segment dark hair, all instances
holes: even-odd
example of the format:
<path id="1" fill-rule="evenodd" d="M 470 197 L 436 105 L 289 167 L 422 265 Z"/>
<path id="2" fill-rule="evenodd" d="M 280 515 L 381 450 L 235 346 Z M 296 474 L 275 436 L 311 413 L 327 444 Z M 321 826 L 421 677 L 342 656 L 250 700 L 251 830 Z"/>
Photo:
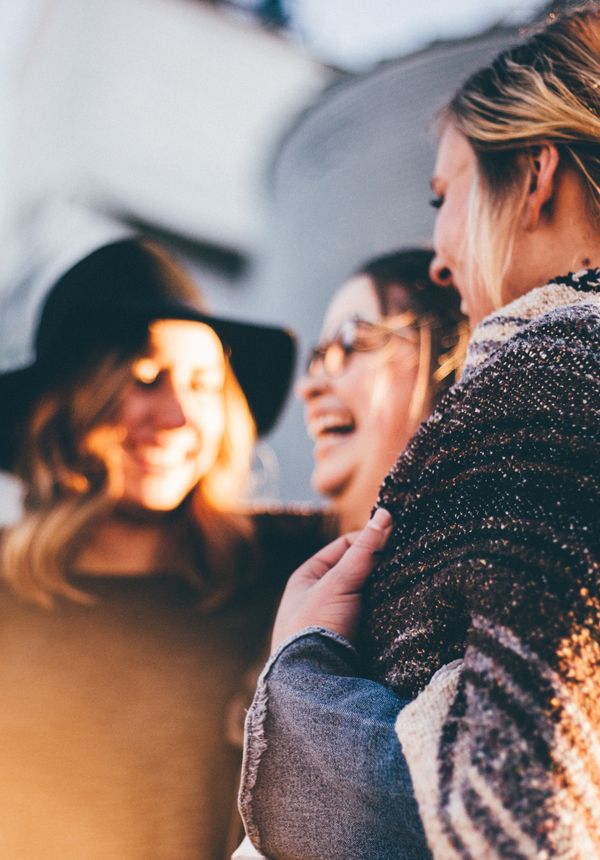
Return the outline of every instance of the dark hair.
<path id="1" fill-rule="evenodd" d="M 433 257 L 432 250 L 421 248 L 405 248 L 368 260 L 356 269 L 355 276 L 365 275 L 370 279 L 375 290 L 383 318 L 409 311 L 414 314 L 417 329 L 428 338 L 428 377 L 427 382 L 429 406 L 434 405 L 444 391 L 453 384 L 462 366 L 468 338 L 468 323 L 460 308 L 460 296 L 453 287 L 442 287 L 433 282 L 429 275 L 429 267 Z"/>

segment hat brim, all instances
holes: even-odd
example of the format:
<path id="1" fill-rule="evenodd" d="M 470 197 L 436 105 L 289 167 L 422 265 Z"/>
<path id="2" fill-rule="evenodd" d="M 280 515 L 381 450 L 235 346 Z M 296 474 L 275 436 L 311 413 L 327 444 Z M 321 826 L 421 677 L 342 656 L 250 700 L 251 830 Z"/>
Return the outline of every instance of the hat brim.
<path id="1" fill-rule="evenodd" d="M 287 398 L 294 370 L 296 355 L 296 339 L 289 330 L 217 317 L 181 304 L 158 304 L 151 307 L 119 307 L 119 315 L 137 323 L 148 323 L 160 319 L 188 320 L 203 323 L 211 327 L 226 347 L 232 369 L 246 398 L 255 422 L 258 436 L 263 436 L 272 429 Z M 0 428 L 0 470 L 13 471 L 18 445 L 31 410 L 47 384 L 43 358 L 38 356 L 35 362 L 25 367 L 0 373 L 0 402 L 4 404 L 2 424 Z"/>

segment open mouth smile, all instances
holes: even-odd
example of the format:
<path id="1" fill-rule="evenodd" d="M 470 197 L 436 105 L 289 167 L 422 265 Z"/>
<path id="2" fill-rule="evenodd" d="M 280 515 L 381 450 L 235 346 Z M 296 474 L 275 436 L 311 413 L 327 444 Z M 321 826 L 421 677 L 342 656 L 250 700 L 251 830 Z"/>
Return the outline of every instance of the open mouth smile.
<path id="1" fill-rule="evenodd" d="M 355 421 L 349 413 L 325 413 L 317 416 L 310 419 L 308 425 L 308 432 L 312 439 L 316 441 L 327 437 L 338 436 L 345 436 L 353 433 L 356 428 Z"/>

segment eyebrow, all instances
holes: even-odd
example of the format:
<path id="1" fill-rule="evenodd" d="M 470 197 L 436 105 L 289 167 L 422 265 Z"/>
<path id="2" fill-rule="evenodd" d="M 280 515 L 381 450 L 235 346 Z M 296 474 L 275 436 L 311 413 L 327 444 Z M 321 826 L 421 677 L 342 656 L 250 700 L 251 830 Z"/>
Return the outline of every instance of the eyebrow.
<path id="1" fill-rule="evenodd" d="M 211 378 L 215 376 L 225 376 L 225 369 L 220 365 L 216 364 L 212 364 L 204 367 L 196 367 L 191 370 L 191 377 L 194 379 Z"/>
<path id="2" fill-rule="evenodd" d="M 220 366 L 216 364 L 202 367 L 196 367 L 191 369 L 192 375 L 199 376 L 204 376 L 221 370 Z"/>

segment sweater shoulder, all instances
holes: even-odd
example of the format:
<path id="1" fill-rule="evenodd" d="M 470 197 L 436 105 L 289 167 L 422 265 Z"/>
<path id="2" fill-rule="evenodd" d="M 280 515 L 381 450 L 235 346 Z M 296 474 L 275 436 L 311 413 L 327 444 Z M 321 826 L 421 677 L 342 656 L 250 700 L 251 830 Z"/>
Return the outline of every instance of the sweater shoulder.
<path id="1" fill-rule="evenodd" d="M 285 578 L 312 555 L 334 538 L 333 527 L 330 518 L 324 510 L 313 505 L 296 503 L 282 506 L 272 506 L 255 509 L 251 514 L 255 530 L 256 539 L 267 569 L 278 569 Z"/>
<path id="2" fill-rule="evenodd" d="M 474 331 L 471 338 L 465 370 L 459 385 L 463 385 L 508 357 L 521 356 L 522 360 L 531 352 L 532 357 L 542 367 L 548 360 L 548 349 L 553 352 L 552 363 L 556 364 L 561 352 L 597 357 L 600 338 L 600 292 L 586 292 L 579 294 L 565 284 L 553 284 L 534 291 L 529 295 L 484 320 Z"/>

